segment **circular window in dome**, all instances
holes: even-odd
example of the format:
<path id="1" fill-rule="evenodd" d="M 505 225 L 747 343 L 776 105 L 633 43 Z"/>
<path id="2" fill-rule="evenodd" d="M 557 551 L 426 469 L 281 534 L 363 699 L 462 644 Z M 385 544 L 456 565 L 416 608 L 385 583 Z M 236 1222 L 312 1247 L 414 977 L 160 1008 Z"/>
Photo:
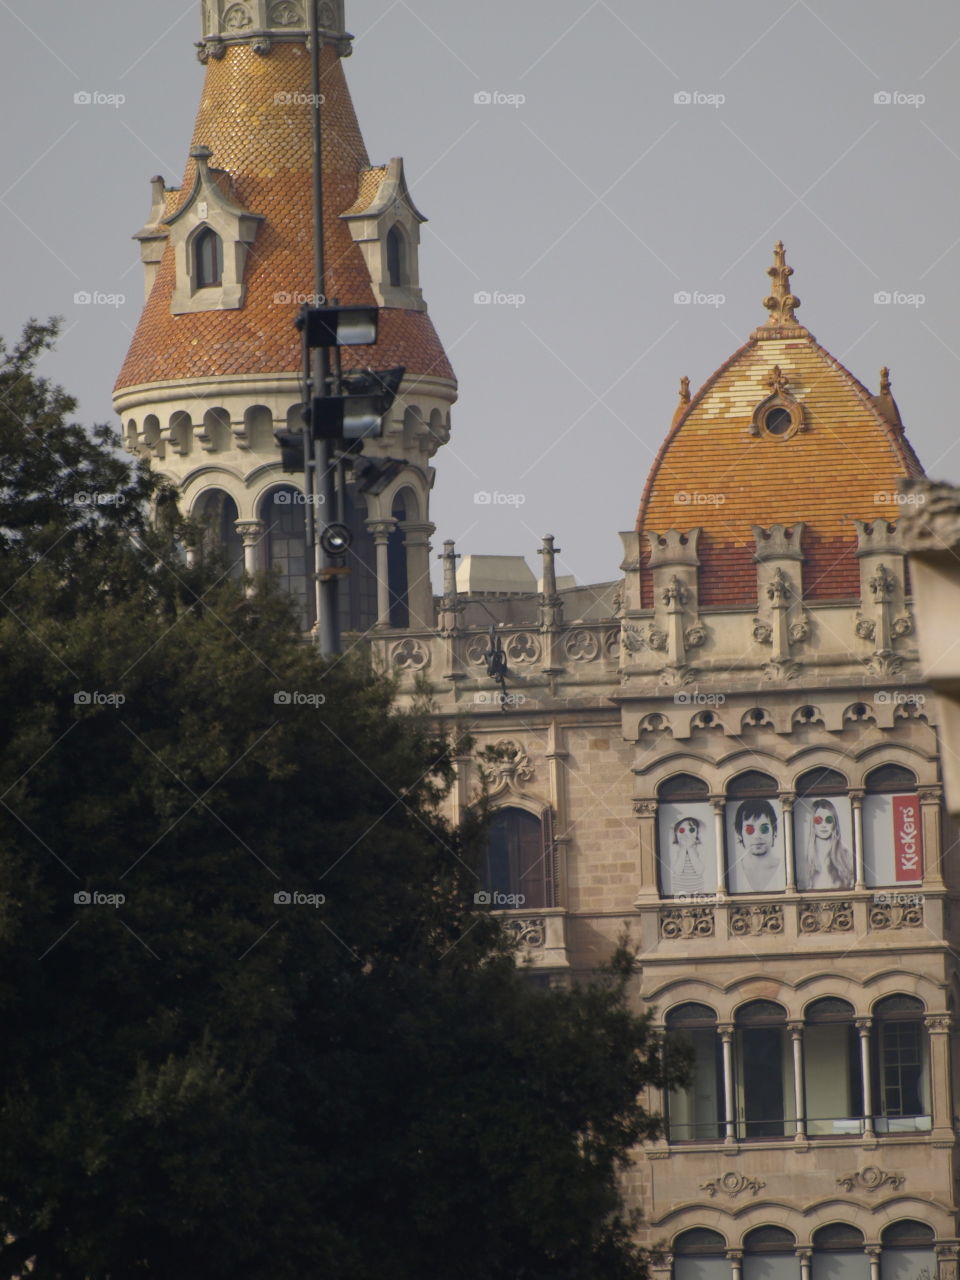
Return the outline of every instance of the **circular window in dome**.
<path id="1" fill-rule="evenodd" d="M 783 436 L 789 431 L 793 424 L 793 417 L 788 410 L 780 406 L 774 406 L 767 410 L 763 417 L 763 427 L 770 435 Z"/>

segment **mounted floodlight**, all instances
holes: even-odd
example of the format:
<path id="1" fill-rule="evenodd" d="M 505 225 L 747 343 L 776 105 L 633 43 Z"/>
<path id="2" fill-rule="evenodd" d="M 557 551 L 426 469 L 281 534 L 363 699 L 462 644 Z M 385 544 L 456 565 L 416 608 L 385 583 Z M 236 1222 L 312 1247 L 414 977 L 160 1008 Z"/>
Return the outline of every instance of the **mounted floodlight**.
<path id="1" fill-rule="evenodd" d="M 281 465 L 283 472 L 288 474 L 303 473 L 305 468 L 304 432 L 283 429 L 274 432 L 274 438 L 279 447 L 281 456 Z"/>
<path id="2" fill-rule="evenodd" d="M 385 417 L 389 414 L 400 388 L 405 372 L 403 366 L 385 371 L 366 371 L 344 377 L 341 382 L 344 395 L 314 398 L 310 412 L 310 421 L 315 439 L 355 441 L 381 436 Z"/>
<path id="3" fill-rule="evenodd" d="M 352 544 L 353 538 L 352 533 L 346 525 L 335 523 L 327 526 L 323 529 L 320 540 L 323 549 L 329 556 L 338 556 L 346 554 Z"/>
<path id="4" fill-rule="evenodd" d="M 307 347 L 311 349 L 342 346 L 375 345 L 378 339 L 379 308 L 373 307 L 355 306 L 341 307 L 311 307 L 304 305 L 295 321 L 296 327 L 305 333 Z"/>

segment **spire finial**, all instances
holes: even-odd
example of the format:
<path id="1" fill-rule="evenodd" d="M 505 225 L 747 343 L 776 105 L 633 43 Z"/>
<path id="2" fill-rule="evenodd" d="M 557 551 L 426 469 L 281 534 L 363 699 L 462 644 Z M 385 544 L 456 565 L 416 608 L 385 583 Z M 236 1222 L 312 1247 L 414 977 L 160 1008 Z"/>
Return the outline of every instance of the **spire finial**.
<path id="1" fill-rule="evenodd" d="M 891 379 L 889 367 L 884 366 L 880 372 L 880 389 L 881 395 L 888 395 L 891 391 Z"/>
<path id="2" fill-rule="evenodd" d="M 774 248 L 774 262 L 767 272 L 772 281 L 772 293 L 764 301 L 764 306 L 771 313 L 767 323 L 772 326 L 779 326 L 797 323 L 794 312 L 800 305 L 800 299 L 790 292 L 789 282 L 794 270 L 786 263 L 785 249 L 782 241 L 778 241 Z"/>
<path id="3" fill-rule="evenodd" d="M 679 396 L 681 405 L 685 406 L 689 404 L 691 399 L 690 386 L 690 378 L 687 376 L 682 376 L 680 382 Z"/>

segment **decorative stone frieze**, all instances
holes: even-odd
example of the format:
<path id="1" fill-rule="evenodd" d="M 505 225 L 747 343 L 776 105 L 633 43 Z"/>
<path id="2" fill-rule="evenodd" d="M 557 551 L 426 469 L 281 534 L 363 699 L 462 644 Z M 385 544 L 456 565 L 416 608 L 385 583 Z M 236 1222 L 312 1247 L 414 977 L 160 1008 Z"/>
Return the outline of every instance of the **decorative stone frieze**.
<path id="1" fill-rule="evenodd" d="M 519 945 L 532 950 L 542 950 L 546 943 L 546 921 L 544 917 L 524 917 L 520 918 L 510 917 L 503 920 L 504 928 L 511 934 Z"/>
<path id="2" fill-rule="evenodd" d="M 736 936 L 780 935 L 784 930 L 783 904 L 771 904 L 738 905 L 731 908 L 729 919 L 730 934 Z"/>
<path id="3" fill-rule="evenodd" d="M 924 922 L 923 898 L 918 895 L 908 894 L 890 894 L 885 896 L 893 900 L 886 902 L 875 901 L 872 905 L 868 917 L 869 930 L 874 931 L 891 930 L 922 927 Z"/>
<path id="4" fill-rule="evenodd" d="M 800 904 L 798 910 L 798 930 L 802 934 L 837 932 L 851 932 L 854 926 L 852 901 L 847 900 L 839 901 L 822 900 Z"/>
<path id="5" fill-rule="evenodd" d="M 390 652 L 390 659 L 392 667 L 399 671 L 417 672 L 426 668 L 430 660 L 430 653 L 427 647 L 417 639 L 407 638 L 393 645 Z"/>
<path id="6" fill-rule="evenodd" d="M 707 1192 L 711 1199 L 722 1193 L 731 1197 L 736 1197 L 746 1191 L 755 1196 L 768 1185 L 764 1180 L 754 1177 L 749 1177 L 738 1173 L 728 1172 L 718 1178 L 700 1185 L 700 1189 Z"/>
<path id="7" fill-rule="evenodd" d="M 308 37 L 310 25 L 309 0 L 205 0 L 203 7 L 203 39 L 197 44 L 198 58 L 204 63 L 211 57 L 218 59 L 223 57 L 228 45 L 242 43 L 251 45 L 257 54 L 268 55 L 274 43 L 294 40 L 302 42 Z M 316 0 L 318 26 L 323 42 L 334 45 L 342 56 L 350 56 L 352 38 L 345 30 L 344 0 Z"/>
<path id="8" fill-rule="evenodd" d="M 660 935 L 662 939 L 669 940 L 685 939 L 697 937 L 713 937 L 715 932 L 714 911 L 712 907 L 696 906 L 692 907 L 661 908 L 659 915 Z"/>
<path id="9" fill-rule="evenodd" d="M 527 632 L 521 632 L 513 635 L 506 641 L 505 649 L 509 662 L 514 665 L 528 665 L 538 662 L 543 651 L 539 640 L 534 634 Z"/>
<path id="10" fill-rule="evenodd" d="M 887 1172 L 876 1166 L 868 1166 L 849 1175 L 836 1179 L 837 1186 L 849 1193 L 857 1191 L 875 1192 L 888 1186 L 895 1190 L 899 1190 L 906 1182 L 905 1176 Z"/>

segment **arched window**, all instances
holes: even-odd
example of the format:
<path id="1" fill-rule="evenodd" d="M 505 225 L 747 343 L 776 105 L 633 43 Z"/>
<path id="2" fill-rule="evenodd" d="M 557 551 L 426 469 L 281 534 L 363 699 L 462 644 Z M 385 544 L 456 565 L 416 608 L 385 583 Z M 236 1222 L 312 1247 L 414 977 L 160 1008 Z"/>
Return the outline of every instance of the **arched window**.
<path id="1" fill-rule="evenodd" d="M 514 807 L 504 807 L 495 812 L 489 825 L 482 874 L 482 889 L 492 897 L 490 905 L 504 907 L 543 908 L 555 905 L 555 879 L 549 823 L 524 810 Z"/>
<path id="2" fill-rule="evenodd" d="M 862 1131 L 862 1074 L 859 1036 L 854 1023 L 855 1009 L 847 1001 L 827 996 L 807 1006 L 804 1018 L 803 1049 L 806 1125 L 809 1136 L 859 1135 Z"/>
<path id="3" fill-rule="evenodd" d="M 203 538 L 201 544 L 201 554 L 205 559 L 222 554 L 229 568 L 229 576 L 239 578 L 244 570 L 244 551 L 242 539 L 237 531 L 236 523 L 239 518 L 237 505 L 233 498 L 222 490 L 214 490 L 201 496 L 193 510 L 193 515 L 203 527 Z"/>
<path id="4" fill-rule="evenodd" d="M 789 1230 L 775 1226 L 761 1226 L 748 1233 L 744 1239 L 743 1280 L 800 1280 L 800 1264 L 795 1252 L 796 1246 L 795 1238 Z"/>
<path id="5" fill-rule="evenodd" d="M 210 227 L 205 227 L 196 235 L 193 246 L 196 288 L 216 287 L 222 285 L 223 263 L 223 243 L 219 235 Z"/>
<path id="6" fill-rule="evenodd" d="M 812 1280 L 869 1280 L 869 1259 L 864 1250 L 865 1239 L 862 1232 L 854 1226 L 844 1223 L 832 1223 L 819 1228 L 813 1236 Z"/>
<path id="7" fill-rule="evenodd" d="M 309 626 L 312 621 L 312 601 L 307 590 L 306 539 L 302 494 L 291 486 L 285 486 L 272 492 L 264 502 L 261 517 L 266 526 L 267 565 L 276 574 L 283 589 L 296 599 L 304 625 Z"/>
<path id="8" fill-rule="evenodd" d="M 748 1003 L 737 1010 L 735 1018 L 736 1078 L 739 1137 L 749 1139 L 792 1135 L 795 1131 L 795 1096 L 793 1054 L 786 1026 L 786 1012 L 782 1006 L 772 1001 L 760 1000 Z"/>
<path id="9" fill-rule="evenodd" d="M 408 519 L 406 502 L 402 492 L 394 498 L 391 514 L 396 524 L 389 536 L 388 545 L 388 572 L 390 599 L 390 626 L 398 628 L 406 628 L 409 624 L 409 610 L 408 593 L 409 587 L 406 540 L 405 533 L 400 526 Z"/>
<path id="10" fill-rule="evenodd" d="M 877 1113 L 874 1125 L 879 1133 L 920 1132 L 931 1129 L 931 1120 L 928 1037 L 923 1019 L 925 1007 L 920 1000 L 908 995 L 892 995 L 879 1001 L 873 1008 L 872 1059 L 874 1106 Z"/>
<path id="11" fill-rule="evenodd" d="M 752 770 L 744 773 L 732 780 L 727 789 L 726 820 L 726 851 L 727 885 L 732 894 L 783 891 L 786 885 L 784 822 L 776 779 L 767 774 Z"/>
<path id="12" fill-rule="evenodd" d="M 715 894 L 717 887 L 717 865 L 714 814 L 708 801 L 709 789 L 705 781 L 689 774 L 677 774 L 661 782 L 658 788 L 658 868 L 661 896 L 691 900 Z"/>
<path id="13" fill-rule="evenodd" d="M 691 1082 L 685 1089 L 670 1091 L 667 1106 L 670 1142 L 715 1140 L 722 1137 L 725 1117 L 722 1055 L 721 1041 L 717 1033 L 717 1015 L 709 1006 L 697 1003 L 687 1003 L 670 1010 L 666 1019 L 667 1035 L 692 1047 Z"/>
<path id="14" fill-rule="evenodd" d="M 407 284 L 407 251 L 405 237 L 398 225 L 394 224 L 388 232 L 386 242 L 388 283 L 394 287 L 400 287 Z"/>
<path id="15" fill-rule="evenodd" d="M 855 864 L 852 804 L 847 796 L 847 781 L 839 771 L 824 767 L 807 771 L 796 781 L 797 798 L 793 811 L 796 881 L 799 892 L 815 892 L 853 889 L 855 885 Z"/>
<path id="16" fill-rule="evenodd" d="M 937 1275 L 937 1266 L 934 1246 L 935 1234 L 932 1228 L 921 1222 L 913 1220 L 902 1220 L 886 1226 L 881 1236 L 881 1280 L 934 1280 Z"/>
<path id="17" fill-rule="evenodd" d="M 897 764 L 888 764 L 873 770 L 866 778 L 866 794 L 863 809 L 865 880 L 869 887 L 888 886 L 922 881 L 924 852 L 920 803 L 916 791 L 918 778 L 909 770 Z"/>
<path id="18" fill-rule="evenodd" d="M 730 1264 L 726 1257 L 726 1241 L 720 1233 L 706 1228 L 694 1228 L 677 1236 L 673 1244 L 673 1280 L 730 1280 Z"/>

